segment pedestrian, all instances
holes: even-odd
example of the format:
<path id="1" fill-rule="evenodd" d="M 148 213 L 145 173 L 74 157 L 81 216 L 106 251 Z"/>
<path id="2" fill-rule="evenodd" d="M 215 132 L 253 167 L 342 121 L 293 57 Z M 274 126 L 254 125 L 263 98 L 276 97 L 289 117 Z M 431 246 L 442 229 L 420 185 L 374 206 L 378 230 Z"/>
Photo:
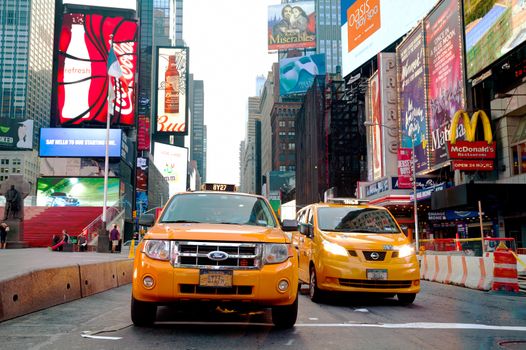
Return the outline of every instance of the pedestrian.
<path id="1" fill-rule="evenodd" d="M 111 252 L 114 253 L 119 243 L 120 235 L 120 233 L 117 227 L 117 225 L 114 225 L 113 229 L 110 232 L 110 238 L 112 242 L 112 245 Z"/>
<path id="2" fill-rule="evenodd" d="M 9 227 L 4 221 L 1 225 L 0 223 L 0 249 L 6 249 L 6 244 L 7 232 L 9 231 Z"/>

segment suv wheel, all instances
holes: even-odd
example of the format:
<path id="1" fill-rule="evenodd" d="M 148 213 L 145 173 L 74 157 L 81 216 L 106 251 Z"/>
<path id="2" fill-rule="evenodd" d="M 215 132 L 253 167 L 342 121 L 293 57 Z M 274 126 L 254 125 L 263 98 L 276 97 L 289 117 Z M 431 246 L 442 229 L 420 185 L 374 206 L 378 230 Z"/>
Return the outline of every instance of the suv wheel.
<path id="1" fill-rule="evenodd" d="M 398 293 L 397 296 L 400 304 L 403 305 L 408 305 L 413 303 L 416 297 L 416 293 Z"/>
<path id="2" fill-rule="evenodd" d="M 317 283 L 317 279 L 316 272 L 314 267 L 311 267 L 310 272 L 309 293 L 310 298 L 312 301 L 317 303 L 322 301 L 323 297 L 323 292 L 318 288 Z"/>
<path id="3" fill-rule="evenodd" d="M 297 318 L 298 306 L 298 294 L 293 304 L 289 305 L 281 306 L 276 306 L 272 307 L 272 321 L 277 328 L 284 329 L 288 329 L 293 327 L 296 322 Z"/>
<path id="4" fill-rule="evenodd" d="M 154 303 L 144 302 L 137 300 L 132 296 L 131 305 L 131 315 L 132 321 L 135 326 L 151 326 L 155 322 L 156 318 L 157 307 Z"/>

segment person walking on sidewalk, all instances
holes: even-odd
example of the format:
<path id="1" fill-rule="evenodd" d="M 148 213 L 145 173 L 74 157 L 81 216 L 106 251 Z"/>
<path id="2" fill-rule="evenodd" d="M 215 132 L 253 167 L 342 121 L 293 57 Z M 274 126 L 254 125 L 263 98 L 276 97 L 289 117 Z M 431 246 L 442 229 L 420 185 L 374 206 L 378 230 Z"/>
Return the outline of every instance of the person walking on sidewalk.
<path id="1" fill-rule="evenodd" d="M 6 244 L 7 232 L 9 231 L 9 227 L 4 221 L 1 225 L 0 223 L 0 249 L 6 249 Z"/>
<path id="2" fill-rule="evenodd" d="M 111 252 L 114 253 L 119 243 L 120 235 L 120 233 L 117 227 L 117 225 L 114 225 L 113 229 L 110 232 L 110 238 L 112 242 L 112 247 Z"/>

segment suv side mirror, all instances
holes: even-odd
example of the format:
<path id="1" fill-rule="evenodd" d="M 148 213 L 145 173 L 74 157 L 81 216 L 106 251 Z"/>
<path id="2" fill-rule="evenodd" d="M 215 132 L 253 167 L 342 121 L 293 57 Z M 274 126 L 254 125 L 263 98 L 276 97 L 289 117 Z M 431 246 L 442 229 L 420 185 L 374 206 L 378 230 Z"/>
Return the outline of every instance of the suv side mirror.
<path id="1" fill-rule="evenodd" d="M 297 231 L 298 229 L 298 223 L 296 220 L 286 219 L 284 219 L 282 225 L 282 230 L 285 231 Z"/>
<path id="2" fill-rule="evenodd" d="M 138 224 L 141 226 L 145 226 L 149 227 L 153 226 L 154 222 L 155 222 L 155 218 L 154 214 L 143 214 L 139 217 Z"/>

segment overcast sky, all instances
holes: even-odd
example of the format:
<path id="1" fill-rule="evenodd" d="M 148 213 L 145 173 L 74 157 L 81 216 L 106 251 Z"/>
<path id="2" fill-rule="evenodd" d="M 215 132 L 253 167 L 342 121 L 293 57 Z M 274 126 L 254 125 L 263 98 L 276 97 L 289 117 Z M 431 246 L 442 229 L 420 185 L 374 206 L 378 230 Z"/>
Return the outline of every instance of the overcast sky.
<path id="1" fill-rule="evenodd" d="M 205 91 L 205 122 L 208 134 L 207 153 L 207 182 L 234 183 L 239 184 L 239 144 L 245 137 L 248 97 L 256 94 L 256 76 L 262 74 L 266 77 L 273 61 L 277 61 L 277 55 L 267 53 L 267 14 L 269 5 L 280 4 L 280 0 L 184 0 L 183 37 L 190 49 L 190 72 L 194 74 L 194 79 L 203 80 Z"/>

